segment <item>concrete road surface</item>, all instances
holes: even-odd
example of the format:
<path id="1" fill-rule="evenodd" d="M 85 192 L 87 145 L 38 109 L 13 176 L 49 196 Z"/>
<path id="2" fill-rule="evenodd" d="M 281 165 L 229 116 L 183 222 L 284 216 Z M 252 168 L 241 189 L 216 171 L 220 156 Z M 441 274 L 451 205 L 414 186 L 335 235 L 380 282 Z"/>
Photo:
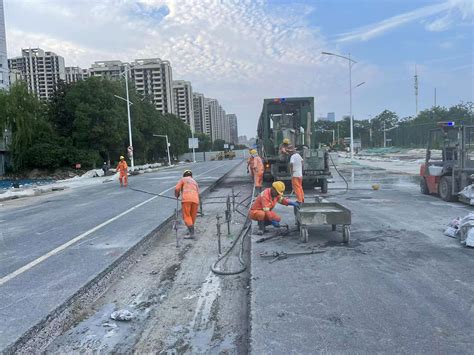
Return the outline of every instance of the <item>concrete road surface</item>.
<path id="1" fill-rule="evenodd" d="M 448 354 L 463 354 L 472 353 L 474 346 L 474 249 L 461 246 L 458 241 L 443 235 L 444 226 L 454 217 L 467 215 L 473 208 L 457 203 L 447 203 L 436 197 L 420 195 L 417 177 L 400 174 L 391 174 L 384 171 L 359 167 L 352 171 L 347 167 L 344 171 L 352 189 L 345 193 L 340 177 L 336 184 L 330 184 L 328 200 L 338 202 L 352 210 L 352 241 L 349 246 L 342 244 L 341 228 L 332 233 L 330 226 L 321 226 L 310 230 L 309 244 L 300 243 L 297 231 L 285 238 L 256 244 L 257 236 L 252 236 L 251 307 L 251 329 L 250 350 L 255 354 L 363 353 Z M 325 253 L 291 257 L 271 263 L 259 256 L 259 252 L 302 251 L 317 250 Z M 279 207 L 275 210 L 295 229 L 293 211 L 287 207 Z M 378 192 L 371 189 L 372 183 L 381 183 L 381 188 Z"/>
<path id="2" fill-rule="evenodd" d="M 0 207 L 0 321 L 0 351 L 17 341 L 21 335 L 40 322 L 89 282 L 94 279 L 173 214 L 176 204 L 174 200 L 150 195 L 119 187 L 117 183 L 109 183 L 98 186 L 96 185 L 29 199 L 11 201 Z M 130 177 L 129 182 L 131 187 L 173 197 L 173 189 L 184 168 L 191 168 L 203 191 L 238 164 L 240 160 L 209 162 L 183 166 L 156 173 Z"/>

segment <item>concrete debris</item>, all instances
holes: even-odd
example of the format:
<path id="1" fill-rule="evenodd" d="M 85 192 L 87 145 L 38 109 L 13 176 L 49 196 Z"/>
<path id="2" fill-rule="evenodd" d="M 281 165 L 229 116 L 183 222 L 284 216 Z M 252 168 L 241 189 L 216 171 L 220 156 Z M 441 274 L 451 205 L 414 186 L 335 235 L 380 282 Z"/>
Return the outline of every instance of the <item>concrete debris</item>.
<path id="1" fill-rule="evenodd" d="M 474 206 L 474 184 L 470 184 L 472 185 L 467 186 L 461 191 L 458 194 L 468 201 L 471 206 Z"/>
<path id="2" fill-rule="evenodd" d="M 444 232 L 444 234 L 450 237 L 455 238 L 459 238 L 460 242 L 468 246 L 474 246 L 474 213 L 469 213 L 468 215 L 462 218 L 458 217 L 452 220 L 448 225 Z"/>
<path id="3" fill-rule="evenodd" d="M 122 310 L 114 311 L 110 316 L 110 318 L 114 320 L 121 321 L 129 321 L 133 319 L 134 317 L 133 313 L 125 309 L 120 309 Z"/>

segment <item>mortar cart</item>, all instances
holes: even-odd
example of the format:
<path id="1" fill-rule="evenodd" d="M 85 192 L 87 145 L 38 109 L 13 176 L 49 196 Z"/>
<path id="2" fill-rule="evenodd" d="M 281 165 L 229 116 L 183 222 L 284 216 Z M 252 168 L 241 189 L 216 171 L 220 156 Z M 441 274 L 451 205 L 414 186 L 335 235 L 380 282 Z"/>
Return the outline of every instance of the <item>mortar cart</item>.
<path id="1" fill-rule="evenodd" d="M 308 242 L 308 229 L 320 225 L 332 225 L 332 231 L 336 231 L 336 225 L 342 225 L 342 237 L 344 243 L 349 243 L 350 239 L 350 234 L 351 214 L 350 210 L 337 203 L 329 202 L 310 202 L 301 204 L 300 208 L 295 208 L 295 216 L 299 231 L 300 231 L 300 240 L 305 243 Z"/>

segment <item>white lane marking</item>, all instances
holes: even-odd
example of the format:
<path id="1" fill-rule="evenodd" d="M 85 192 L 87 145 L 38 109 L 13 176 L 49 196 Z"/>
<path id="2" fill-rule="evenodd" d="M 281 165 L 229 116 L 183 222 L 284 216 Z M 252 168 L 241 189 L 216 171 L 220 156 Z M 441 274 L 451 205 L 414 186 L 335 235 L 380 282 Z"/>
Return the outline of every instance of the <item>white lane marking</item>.
<path id="1" fill-rule="evenodd" d="M 11 273 L 5 276 L 0 279 L 0 286 L 1 286 L 12 279 L 18 276 L 32 268 L 47 259 L 59 253 L 78 241 L 86 237 L 96 231 L 111 223 L 136 209 L 150 202 L 159 196 L 154 196 L 134 206 L 114 217 L 100 224 L 85 232 L 65 243 L 45 254 L 27 264 Z M 196 178 L 209 172 L 221 167 L 219 166 L 215 168 L 202 173 L 196 176 Z M 173 186 L 158 194 L 161 195 L 175 188 Z"/>

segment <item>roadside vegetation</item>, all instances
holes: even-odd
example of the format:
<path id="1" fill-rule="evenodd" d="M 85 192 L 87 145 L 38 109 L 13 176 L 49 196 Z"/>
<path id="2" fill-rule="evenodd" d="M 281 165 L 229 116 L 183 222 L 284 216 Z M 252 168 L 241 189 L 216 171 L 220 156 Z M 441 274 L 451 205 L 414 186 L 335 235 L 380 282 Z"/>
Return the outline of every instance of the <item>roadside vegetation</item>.
<path id="1" fill-rule="evenodd" d="M 84 169 L 99 166 L 105 161 L 116 162 L 120 155 L 126 155 L 128 144 L 128 128 L 126 102 L 113 96 L 124 96 L 124 88 L 122 83 L 96 78 L 91 78 L 69 85 L 62 82 L 49 102 L 42 102 L 29 92 L 23 83 L 12 85 L 10 92 L 0 91 L 0 129 L 2 133 L 8 128 L 11 133 L 10 149 L 11 153 L 11 168 L 15 172 L 26 171 L 33 168 L 46 169 L 54 169 L 73 166 L 79 162 Z M 188 139 L 191 135 L 190 127 L 175 115 L 158 113 L 149 100 L 138 95 L 134 89 L 130 91 L 133 143 L 136 163 L 159 161 L 166 156 L 166 140 L 152 136 L 155 134 L 168 135 L 171 143 L 170 152 L 174 157 L 188 151 Z M 210 138 L 204 135 L 199 135 L 199 140 L 203 142 L 202 148 L 210 148 Z"/>
<path id="2" fill-rule="evenodd" d="M 383 131 L 386 130 L 386 137 L 388 141 L 388 145 L 399 147 L 414 148 L 422 148 L 426 147 L 429 130 L 436 127 L 438 121 L 452 121 L 458 124 L 474 124 L 474 103 L 468 102 L 456 105 L 448 108 L 437 106 L 422 111 L 415 117 L 405 117 L 401 118 L 394 112 L 389 110 L 385 110 L 371 119 L 357 120 L 354 121 L 354 139 L 360 139 L 363 148 L 372 147 L 383 147 Z M 333 122 L 321 121 L 316 121 L 316 126 L 318 130 L 316 137 L 317 141 L 329 144 L 332 140 L 332 130 L 334 130 L 335 139 L 339 140 L 350 136 L 350 129 L 349 116 L 342 121 Z"/>

